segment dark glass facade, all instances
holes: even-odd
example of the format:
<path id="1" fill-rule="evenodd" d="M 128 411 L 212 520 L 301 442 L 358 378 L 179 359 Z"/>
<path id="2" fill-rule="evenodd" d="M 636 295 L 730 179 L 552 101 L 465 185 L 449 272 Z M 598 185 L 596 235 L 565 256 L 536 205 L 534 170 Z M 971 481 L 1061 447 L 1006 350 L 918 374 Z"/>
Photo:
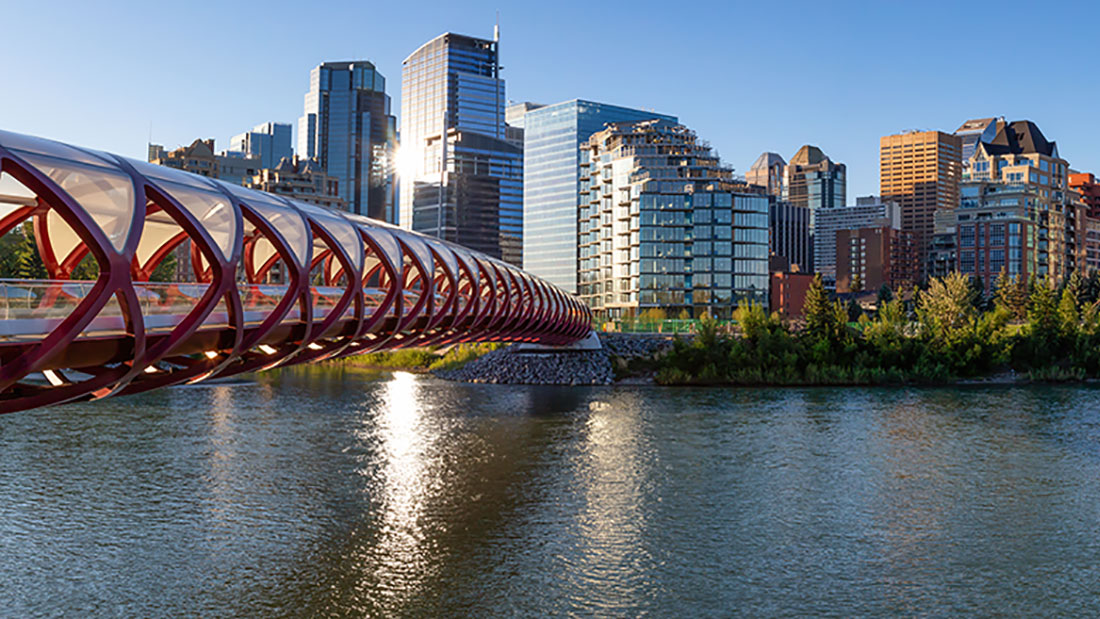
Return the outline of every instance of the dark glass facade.
<path id="1" fill-rule="evenodd" d="M 446 32 L 425 44 L 403 61 L 402 105 L 400 225 L 471 247 L 518 266 L 522 263 L 522 212 L 523 150 L 506 139 L 504 105 L 506 101 L 504 82 L 499 76 L 498 42 Z"/>
<path id="2" fill-rule="evenodd" d="M 298 155 L 305 158 L 315 158 L 328 174 L 339 179 L 339 193 L 351 212 L 393 223 L 395 214 L 394 156 L 396 144 L 396 119 L 390 112 L 390 98 L 385 92 L 385 79 L 369 61 L 323 63 L 311 72 L 311 87 L 305 98 L 305 111 L 299 122 Z"/>

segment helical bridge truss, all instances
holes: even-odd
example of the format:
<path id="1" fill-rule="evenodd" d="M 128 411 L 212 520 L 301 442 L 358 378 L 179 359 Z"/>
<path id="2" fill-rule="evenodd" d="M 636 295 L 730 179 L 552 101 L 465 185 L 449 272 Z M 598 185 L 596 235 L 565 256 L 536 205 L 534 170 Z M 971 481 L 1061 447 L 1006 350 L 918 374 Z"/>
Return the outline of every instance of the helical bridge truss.
<path id="1" fill-rule="evenodd" d="M 0 413 L 78 400 L 100 398 L 275 367 L 388 349 L 479 342 L 530 342 L 557 345 L 574 342 L 589 333 L 592 315 L 576 298 L 511 265 L 445 241 L 358 216 L 123 157 L 0 130 L 0 235 L 18 235 L 36 248 L 38 267 L 46 277 L 0 279 Z"/>

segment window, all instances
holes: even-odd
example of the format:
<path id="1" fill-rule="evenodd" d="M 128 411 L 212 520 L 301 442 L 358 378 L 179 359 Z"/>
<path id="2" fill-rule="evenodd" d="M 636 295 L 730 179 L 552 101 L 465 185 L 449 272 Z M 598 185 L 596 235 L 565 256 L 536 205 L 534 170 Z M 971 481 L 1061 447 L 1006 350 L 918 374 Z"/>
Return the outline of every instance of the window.
<path id="1" fill-rule="evenodd" d="M 973 225 L 959 226 L 960 240 L 960 247 L 973 247 L 975 242 L 975 230 Z M 974 252 L 970 252 L 972 257 L 973 253 Z"/>

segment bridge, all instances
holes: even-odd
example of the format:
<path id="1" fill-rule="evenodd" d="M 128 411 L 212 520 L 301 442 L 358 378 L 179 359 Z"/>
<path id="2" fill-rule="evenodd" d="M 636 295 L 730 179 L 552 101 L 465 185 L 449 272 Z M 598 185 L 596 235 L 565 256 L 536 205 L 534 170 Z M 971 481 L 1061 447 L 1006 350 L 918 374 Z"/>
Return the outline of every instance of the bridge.
<path id="1" fill-rule="evenodd" d="M 358 216 L 115 155 L 0 130 L 0 236 L 14 234 L 33 244 L 45 278 L 0 280 L 0 413 L 146 390 L 276 367 L 389 349 L 477 342 L 525 342 L 556 345 L 573 343 L 590 332 L 590 311 L 572 296 L 504 262 L 445 241 Z"/>

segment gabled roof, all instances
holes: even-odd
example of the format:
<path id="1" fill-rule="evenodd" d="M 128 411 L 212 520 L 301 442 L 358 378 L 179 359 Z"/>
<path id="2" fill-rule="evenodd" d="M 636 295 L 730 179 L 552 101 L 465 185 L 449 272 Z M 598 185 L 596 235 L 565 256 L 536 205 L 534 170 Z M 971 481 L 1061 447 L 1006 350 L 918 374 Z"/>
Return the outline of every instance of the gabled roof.
<path id="1" fill-rule="evenodd" d="M 1032 121 L 1024 121 L 1015 121 L 1002 127 L 990 144 L 983 145 L 987 152 L 994 155 L 1015 154 L 1040 154 L 1058 158 L 1056 143 L 1047 140 L 1040 130 Z"/>

